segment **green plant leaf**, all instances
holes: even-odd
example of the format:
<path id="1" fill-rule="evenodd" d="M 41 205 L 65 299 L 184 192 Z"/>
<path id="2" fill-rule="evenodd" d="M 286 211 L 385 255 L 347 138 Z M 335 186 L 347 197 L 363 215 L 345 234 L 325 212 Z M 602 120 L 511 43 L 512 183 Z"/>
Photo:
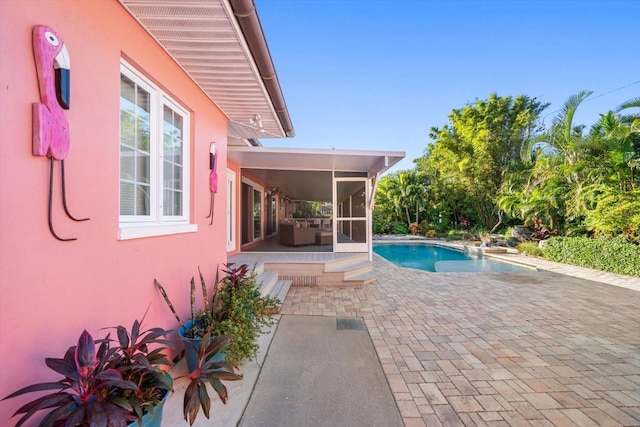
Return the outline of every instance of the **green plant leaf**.
<path id="1" fill-rule="evenodd" d="M 198 382 L 198 392 L 200 405 L 202 405 L 203 413 L 207 419 L 209 419 L 210 413 L 211 400 L 210 399 L 205 384 L 201 382 Z"/>
<path id="2" fill-rule="evenodd" d="M 208 296 L 207 292 L 206 285 L 204 278 L 202 274 L 199 266 L 198 265 L 198 270 L 201 283 L 203 299 L 204 301 L 204 310 L 207 311 L 209 310 Z"/>
<path id="3" fill-rule="evenodd" d="M 213 374 L 208 374 L 208 380 L 218 395 L 218 396 L 225 405 L 228 399 L 228 395 L 227 390 L 223 383 L 218 379 L 218 377 Z"/>
<path id="4" fill-rule="evenodd" d="M 190 292 L 190 301 L 191 315 L 191 319 L 195 319 L 195 306 L 194 308 L 195 300 L 195 281 L 193 277 L 191 278 L 190 287 L 191 285 Z"/>
<path id="5" fill-rule="evenodd" d="M 176 319 L 181 326 L 184 327 L 184 325 L 177 313 L 166 292 L 162 285 L 155 279 L 154 278 L 154 283 L 160 292 L 173 314 Z"/>
<path id="6" fill-rule="evenodd" d="M 188 421 L 192 426 L 199 411 L 200 407 L 198 391 L 198 382 L 192 381 L 188 386 L 184 393 L 183 406 L 183 412 L 185 421 Z"/>

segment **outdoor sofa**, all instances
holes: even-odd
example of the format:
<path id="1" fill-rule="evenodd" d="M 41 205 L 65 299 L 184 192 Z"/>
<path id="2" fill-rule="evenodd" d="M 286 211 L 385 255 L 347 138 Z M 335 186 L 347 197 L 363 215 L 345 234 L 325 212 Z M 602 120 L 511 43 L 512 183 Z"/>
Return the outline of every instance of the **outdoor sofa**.
<path id="1" fill-rule="evenodd" d="M 279 240 L 282 245 L 294 246 L 311 244 L 315 244 L 316 234 L 317 228 L 307 227 L 306 224 L 294 223 L 280 223 L 278 228 Z"/>

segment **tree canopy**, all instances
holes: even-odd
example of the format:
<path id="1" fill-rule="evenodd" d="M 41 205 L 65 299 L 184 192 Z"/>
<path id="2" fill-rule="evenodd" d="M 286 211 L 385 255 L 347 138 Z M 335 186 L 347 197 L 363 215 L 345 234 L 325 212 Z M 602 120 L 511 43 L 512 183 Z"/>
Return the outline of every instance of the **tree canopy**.
<path id="1" fill-rule="evenodd" d="M 515 97 L 501 97 L 494 93 L 486 100 L 478 100 L 459 109 L 453 110 L 449 117 L 450 123 L 440 128 L 432 127 L 430 136 L 433 141 L 428 145 L 426 154 L 415 161 L 417 165 L 417 170 L 429 177 L 434 189 L 433 193 L 444 199 L 452 211 L 454 221 L 459 222 L 463 217 L 472 216 L 470 219 L 487 227 L 494 225 L 498 216 L 498 210 L 494 201 L 494 197 L 501 187 L 506 173 L 515 161 L 519 159 L 522 146 L 537 130 L 535 123 L 541 113 L 547 105 L 523 95 Z"/>
<path id="2" fill-rule="evenodd" d="M 506 212 L 506 223 L 542 226 L 552 234 L 624 235 L 628 240 L 640 242 L 640 100 L 636 97 L 601 115 L 599 120 L 589 128 L 582 124 L 574 123 L 575 113 L 592 92 L 582 91 L 569 97 L 548 128 L 538 120 L 547 105 L 525 95 L 501 97 L 494 93 L 484 100 L 477 100 L 451 112 L 449 122 L 440 127 L 432 127 L 424 155 L 416 160 L 414 170 L 401 171 L 383 177 L 378 187 L 374 225 L 400 222 L 408 227 L 412 223 L 428 222 L 432 228 L 475 225 L 481 228 L 491 228 Z"/>

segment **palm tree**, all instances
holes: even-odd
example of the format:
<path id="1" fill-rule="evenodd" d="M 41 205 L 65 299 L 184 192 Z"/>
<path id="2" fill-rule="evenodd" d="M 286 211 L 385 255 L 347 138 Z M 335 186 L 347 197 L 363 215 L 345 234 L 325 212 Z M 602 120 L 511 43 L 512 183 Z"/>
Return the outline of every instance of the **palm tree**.
<path id="1" fill-rule="evenodd" d="M 397 206 L 403 209 L 406 215 L 407 225 L 411 224 L 409 209 L 413 204 L 414 200 L 414 182 L 415 172 L 410 170 L 406 170 L 404 171 L 400 171 L 397 176 L 398 180 L 395 189 L 395 202 Z"/>
<path id="2" fill-rule="evenodd" d="M 621 116 L 611 111 L 601 115 L 600 120 L 592 126 L 588 138 L 588 146 L 592 151 L 592 155 L 590 167 L 593 181 L 603 182 L 608 185 L 615 186 L 623 190 L 630 190 L 635 188 L 636 184 L 634 177 L 634 170 L 640 169 L 640 152 L 636 147 L 636 141 L 640 140 L 640 118 L 625 122 Z"/>
<path id="3" fill-rule="evenodd" d="M 407 225 L 411 225 L 411 215 L 410 211 L 415 211 L 416 224 L 419 220 L 420 211 L 426 207 L 427 195 L 427 180 L 426 175 L 415 170 L 404 170 L 388 176 L 379 183 L 378 190 L 379 194 L 391 204 L 398 215 L 402 212 L 406 218 Z"/>
<path id="4" fill-rule="evenodd" d="M 582 134 L 584 126 L 574 126 L 573 121 L 577 109 L 582 102 L 594 92 L 590 91 L 582 91 L 577 94 L 570 96 L 565 102 L 560 112 L 554 119 L 551 128 L 539 136 L 528 141 L 525 140 L 521 150 L 521 157 L 524 162 L 533 162 L 539 153 L 550 155 L 560 154 L 566 164 L 573 164 L 577 161 L 579 154 L 579 150 L 585 140 Z"/>
<path id="5" fill-rule="evenodd" d="M 390 222 L 401 217 L 402 210 L 399 193 L 398 174 L 394 173 L 383 177 L 378 184 L 376 196 L 376 210 L 390 211 L 393 213 L 389 219 Z"/>
<path id="6" fill-rule="evenodd" d="M 526 183 L 519 181 L 521 185 L 505 186 L 498 201 L 499 206 L 507 212 L 529 222 L 534 218 L 539 218 L 558 233 L 564 223 L 578 225 L 597 208 L 600 198 L 605 196 L 634 190 L 640 183 L 638 178 L 640 169 L 640 114 L 623 116 L 619 112 L 629 108 L 640 107 L 640 97 L 629 100 L 613 111 L 602 114 L 599 121 L 591 127 L 587 136 L 583 135 L 584 126 L 575 126 L 573 121 L 577 108 L 592 93 L 586 90 L 568 98 L 549 130 L 527 144 L 523 144 L 522 159 L 530 167 Z"/>

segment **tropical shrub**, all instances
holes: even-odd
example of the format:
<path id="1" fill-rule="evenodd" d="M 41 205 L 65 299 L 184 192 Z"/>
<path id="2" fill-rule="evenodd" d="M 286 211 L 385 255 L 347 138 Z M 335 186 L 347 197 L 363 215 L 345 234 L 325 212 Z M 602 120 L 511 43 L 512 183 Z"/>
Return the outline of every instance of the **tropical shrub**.
<path id="1" fill-rule="evenodd" d="M 627 238 L 636 242 L 640 242 L 640 189 L 626 192 L 620 191 L 608 191 L 599 198 L 594 209 L 586 212 L 585 221 L 588 228 L 594 232 L 597 236 L 608 237 L 623 234 L 625 234 Z"/>
<path id="2" fill-rule="evenodd" d="M 408 228 L 406 224 L 402 222 L 395 221 L 390 224 L 390 232 L 391 234 L 400 235 L 407 234 L 408 232 Z"/>
<path id="3" fill-rule="evenodd" d="M 416 223 L 414 222 L 409 225 L 409 229 L 412 235 L 417 235 L 419 232 L 419 225 Z"/>
<path id="4" fill-rule="evenodd" d="M 585 237 L 552 237 L 545 245 L 543 249 L 544 256 L 550 260 L 570 264 L 616 273 L 640 277 L 640 246 L 630 243 L 623 237 L 618 237 L 610 239 L 596 239 Z"/>
<path id="5" fill-rule="evenodd" d="M 503 235 L 505 240 L 507 240 L 510 238 L 514 237 L 513 234 L 513 227 L 507 227 Z"/>
<path id="6" fill-rule="evenodd" d="M 419 223 L 419 224 L 415 222 L 411 223 L 409 227 L 410 230 L 413 235 L 424 235 L 427 231 L 427 227 L 429 226 L 428 221 L 424 220 Z"/>
<path id="7" fill-rule="evenodd" d="M 536 242 L 522 242 L 517 245 L 516 248 L 519 253 L 536 256 L 543 257 L 544 255 L 543 251 Z"/>
<path id="8" fill-rule="evenodd" d="M 374 216 L 372 224 L 372 228 L 373 234 L 384 234 L 388 231 L 387 230 L 386 224 L 384 224 L 379 221 L 377 221 L 375 216 Z"/>
<path id="9" fill-rule="evenodd" d="M 273 307 L 279 305 L 279 300 L 268 295 L 262 297 L 255 269 L 249 270 L 246 264 L 236 268 L 228 266 L 220 285 L 221 301 L 225 314 L 223 319 L 211 325 L 211 333 L 216 336 L 231 335 L 226 351 L 227 359 L 236 365 L 241 364 L 245 359 L 256 358 L 259 347 L 257 340 L 262 333 L 262 328 L 272 326 L 274 321 L 271 315 Z"/>
<path id="10" fill-rule="evenodd" d="M 226 351 L 226 358 L 237 366 L 245 359 L 255 357 L 259 348 L 257 338 L 261 335 L 263 326 L 272 326 L 274 321 L 271 317 L 272 309 L 280 304 L 280 300 L 267 295 L 262 297 L 255 269 L 250 270 L 246 264 L 236 267 L 225 265 L 226 269 L 222 278 L 216 272 L 216 279 L 210 298 L 207 290 L 207 286 L 201 272 L 200 277 L 204 308 L 199 310 L 195 308 L 195 278 L 191 279 L 190 299 L 191 303 L 191 323 L 189 329 L 181 320 L 168 297 L 162 285 L 156 280 L 154 282 L 179 323 L 185 330 L 185 337 L 192 338 L 202 338 L 209 333 L 214 336 L 231 335 Z"/>
<path id="11" fill-rule="evenodd" d="M 464 240 L 468 239 L 471 235 L 472 233 L 468 230 L 451 229 L 441 234 L 443 234 L 446 238 L 446 239 L 451 241 L 454 240 Z"/>
<path id="12" fill-rule="evenodd" d="M 45 363 L 52 370 L 65 377 L 57 381 L 33 384 L 25 387 L 7 396 L 3 400 L 33 392 L 55 391 L 49 394 L 42 395 L 19 408 L 14 415 L 24 414 L 15 426 L 20 426 L 32 416 L 42 410 L 50 410 L 42 420 L 39 426 L 104 426 L 125 427 L 129 422 L 137 420 L 141 423 L 143 415 L 148 412 L 155 416 L 155 410 L 165 395 L 171 391 L 173 383 L 171 375 L 161 368 L 172 366 L 163 353 L 171 344 L 165 339 L 167 332 L 159 328 L 141 330 L 140 322 L 136 320 L 130 332 L 122 326 L 116 327 L 118 340 L 112 340 L 109 333 L 104 339 L 94 341 L 93 337 L 84 329 L 75 346 L 69 347 L 63 358 L 46 358 Z"/>
<path id="13" fill-rule="evenodd" d="M 230 362 L 218 358 L 219 353 L 224 353 L 231 336 L 225 336 L 212 337 L 210 333 L 206 333 L 198 346 L 191 341 L 183 338 L 187 357 L 192 357 L 197 361 L 196 365 L 189 373 L 189 384 L 185 391 L 183 402 L 183 411 L 184 419 L 189 422 L 190 427 L 194 423 L 201 407 L 206 418 L 210 418 L 211 401 L 207 389 L 207 382 L 216 393 L 222 402 L 226 404 L 228 397 L 227 389 L 221 380 L 229 381 L 242 379 L 241 375 L 236 374 Z"/>

